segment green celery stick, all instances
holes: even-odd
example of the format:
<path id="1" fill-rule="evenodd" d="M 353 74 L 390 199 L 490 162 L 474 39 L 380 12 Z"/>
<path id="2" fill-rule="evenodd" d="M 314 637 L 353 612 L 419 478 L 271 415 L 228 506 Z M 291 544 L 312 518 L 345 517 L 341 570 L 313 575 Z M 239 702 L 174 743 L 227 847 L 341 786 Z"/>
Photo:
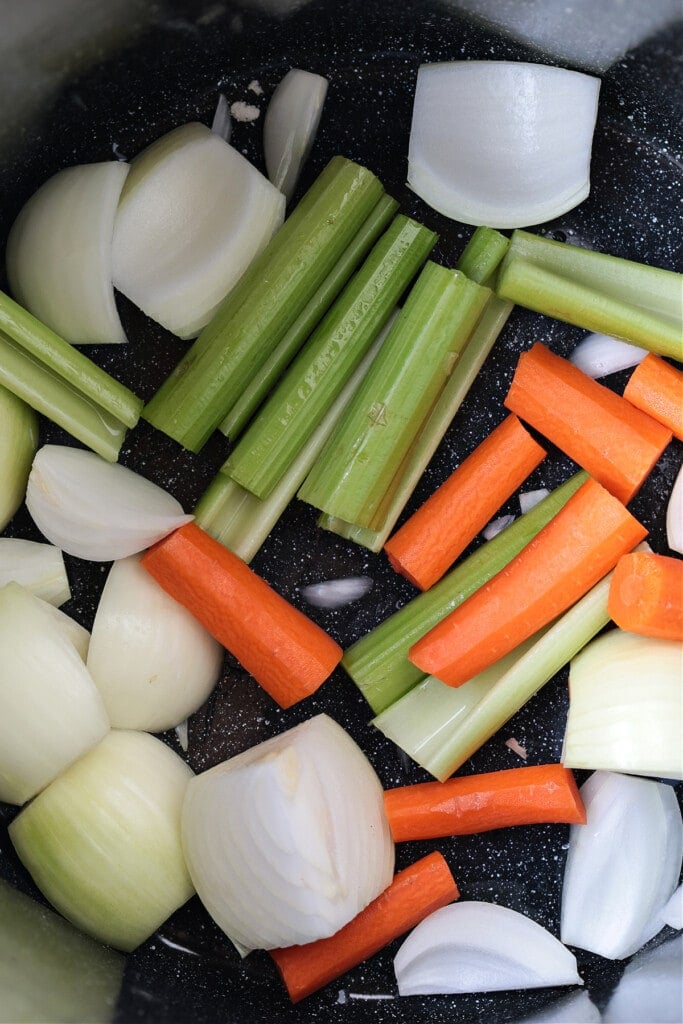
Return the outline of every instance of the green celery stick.
<path id="1" fill-rule="evenodd" d="M 609 622 L 607 603 L 611 572 L 571 608 L 552 624 L 486 671 L 458 688 L 449 687 L 432 677 L 407 694 L 376 718 L 373 723 L 403 749 L 403 740 L 412 748 L 407 752 L 440 781 L 444 781 L 478 750 L 491 737 Z M 467 691 L 471 686 L 474 701 L 469 702 Z"/>
<path id="2" fill-rule="evenodd" d="M 375 341 L 339 395 L 269 496 L 263 500 L 255 496 L 222 472 L 217 474 L 195 509 L 196 521 L 205 531 L 249 563 L 258 551 L 300 486 L 379 350 L 386 332 L 386 328 Z"/>
<path id="3" fill-rule="evenodd" d="M 341 663 L 368 701 L 377 715 L 426 676 L 406 658 L 410 647 L 429 630 L 512 560 L 552 518 L 587 478 L 587 474 L 581 470 L 508 527 L 461 562 L 429 590 L 420 594 L 353 645 L 345 653 Z"/>
<path id="4" fill-rule="evenodd" d="M 53 375 L 59 378 L 92 401 L 99 407 L 128 427 L 137 425 L 143 402 L 128 389 L 115 380 L 86 356 L 52 331 L 4 293 L 0 291 L 0 330 L 35 362 L 43 365 Z"/>
<path id="5" fill-rule="evenodd" d="M 399 215 L 385 232 L 292 364 L 272 395 L 240 440 L 222 470 L 261 499 L 271 492 L 338 394 L 389 317 L 397 302 L 436 241 L 435 234 L 409 218 Z"/>
<path id="6" fill-rule="evenodd" d="M 510 240 L 499 232 L 487 227 L 477 227 L 456 265 L 457 269 L 478 284 L 488 284 L 508 250 Z"/>
<path id="7" fill-rule="evenodd" d="M 490 293 L 461 274 L 429 262 L 423 269 L 379 355 L 299 492 L 299 497 L 326 513 L 367 528 L 376 529 L 383 500 L 451 375 L 453 367 L 483 310 Z"/>
<path id="8" fill-rule="evenodd" d="M 149 422 L 192 451 L 199 451 L 226 415 L 324 281 L 384 194 L 380 181 L 366 168 L 341 157 L 334 157 L 224 301 L 221 307 L 142 412 Z"/>
<path id="9" fill-rule="evenodd" d="M 653 352 L 679 360 L 683 359 L 683 275 L 639 264 L 616 257 L 545 239 L 517 230 L 513 235 L 508 252 L 500 266 L 496 287 L 499 296 L 539 312 L 593 331 L 605 333 L 642 346 Z"/>
<path id="10" fill-rule="evenodd" d="M 253 414 L 341 291 L 367 254 L 381 233 L 385 230 L 398 208 L 398 202 L 388 195 L 384 195 L 377 204 L 317 291 L 262 366 L 250 381 L 220 425 L 220 431 L 230 438 L 238 437 Z"/>

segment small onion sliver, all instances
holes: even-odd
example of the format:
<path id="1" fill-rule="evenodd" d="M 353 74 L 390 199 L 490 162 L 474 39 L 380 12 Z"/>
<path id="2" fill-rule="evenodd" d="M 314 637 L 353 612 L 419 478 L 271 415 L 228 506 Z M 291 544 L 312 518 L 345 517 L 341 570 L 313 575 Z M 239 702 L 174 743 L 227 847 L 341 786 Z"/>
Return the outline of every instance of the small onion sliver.
<path id="1" fill-rule="evenodd" d="M 649 351 L 622 340 L 594 332 L 585 337 L 574 349 L 570 356 L 570 361 L 590 377 L 596 379 L 636 366 L 644 359 Z"/>
<path id="2" fill-rule="evenodd" d="M 264 121 L 264 154 L 269 180 L 290 200 L 294 192 L 300 172 L 310 153 L 316 136 L 328 87 L 328 80 L 320 75 L 299 69 L 292 69 L 285 75 L 276 88 L 268 106 Z"/>
<path id="3" fill-rule="evenodd" d="M 58 607 L 70 599 L 71 592 L 62 551 L 54 545 L 16 538 L 0 538 L 0 586 L 12 581 L 19 583 L 38 597 Z"/>
<path id="4" fill-rule="evenodd" d="M 400 995 L 470 993 L 582 984 L 574 955 L 551 933 L 528 917 L 503 906 L 478 901 L 461 901 L 443 908 L 430 915 L 413 930 L 398 951 L 393 963 Z"/>
<path id="5" fill-rule="evenodd" d="M 112 281 L 112 239 L 117 208 L 130 166 L 120 160 L 67 167 L 49 179 L 26 203 L 10 231 L 6 252 L 7 271 L 11 290 L 18 301 L 59 335 L 74 344 L 104 344 L 126 342 L 116 306 Z"/>
<path id="6" fill-rule="evenodd" d="M 547 488 L 540 488 L 532 491 L 522 492 L 519 496 L 519 500 L 520 510 L 523 514 L 527 512 L 541 501 L 548 496 L 550 492 Z"/>
<path id="7" fill-rule="evenodd" d="M 461 223 L 506 228 L 529 226 L 551 220 L 578 205 L 589 194 L 591 149 L 601 80 L 592 76 L 547 65 L 499 61 L 464 61 L 422 65 L 418 71 L 408 153 L 408 185 L 433 209 Z"/>
<path id="8" fill-rule="evenodd" d="M 27 487 L 26 504 L 35 523 L 49 541 L 67 553 L 87 560 L 110 561 L 123 558 L 143 550 L 176 528 L 192 520 L 175 498 L 152 482 L 117 463 L 108 462 L 92 452 L 65 446 L 45 445 L 36 454 Z"/>
<path id="9" fill-rule="evenodd" d="M 506 514 L 495 519 L 488 523 L 481 533 L 486 540 L 491 540 L 514 522 L 515 516 L 510 514 Z"/>
<path id="10" fill-rule="evenodd" d="M 177 726 L 204 703 L 218 680 L 223 662 L 223 648 L 185 608 L 168 595 L 140 565 L 140 555 L 133 556 L 113 562 L 99 602 L 93 625 L 87 665 L 102 696 L 113 727 L 158 732 Z"/>
<path id="11" fill-rule="evenodd" d="M 666 517 L 666 523 L 667 543 L 673 551 L 683 554 L 683 463 L 678 472 L 667 504 Z"/>
<path id="12" fill-rule="evenodd" d="M 301 588 L 302 597 L 312 606 L 330 609 L 340 607 L 362 598 L 369 592 L 373 585 L 372 578 L 365 576 L 356 576 L 324 581 Z"/>

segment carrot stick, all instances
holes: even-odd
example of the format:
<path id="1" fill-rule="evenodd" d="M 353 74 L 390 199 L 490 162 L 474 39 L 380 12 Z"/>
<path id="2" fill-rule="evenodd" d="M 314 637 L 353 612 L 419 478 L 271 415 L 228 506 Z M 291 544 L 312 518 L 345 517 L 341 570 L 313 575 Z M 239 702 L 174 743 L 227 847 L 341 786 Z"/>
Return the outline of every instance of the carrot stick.
<path id="1" fill-rule="evenodd" d="M 511 826 L 544 823 L 586 823 L 585 810 L 572 772 L 559 763 L 517 768 L 449 779 L 444 782 L 429 782 L 393 788 L 384 793 L 385 809 L 395 842 L 472 834 Z"/>
<path id="2" fill-rule="evenodd" d="M 310 943 L 270 951 L 292 1001 L 296 1003 L 377 952 L 393 940 L 411 929 L 431 913 L 457 899 L 459 892 L 446 861 L 440 853 L 433 852 L 396 874 L 390 886 L 344 927 L 332 936 Z"/>
<path id="3" fill-rule="evenodd" d="M 608 599 L 608 613 L 615 623 L 624 631 L 657 638 L 683 641 L 683 560 L 650 552 L 633 552 L 622 557 L 617 564 L 612 577 Z"/>
<path id="4" fill-rule="evenodd" d="M 628 503 L 639 489 L 671 439 L 671 431 L 598 382 L 592 379 L 568 361 L 554 354 L 541 344 L 537 343 L 520 357 L 505 403 L 506 407 L 535 428 L 594 477 L 623 503 Z"/>
<path id="5" fill-rule="evenodd" d="M 207 534 L 193 522 L 173 532 L 149 549 L 142 557 L 142 564 L 167 593 L 190 611 L 220 643 L 228 649 L 281 707 L 288 707 L 313 693 L 331 673 L 342 657 L 342 650 L 325 632 L 276 592 L 241 559 Z"/>
<path id="6" fill-rule="evenodd" d="M 624 391 L 624 398 L 633 405 L 670 429 L 677 438 L 683 440 L 683 373 L 656 355 L 650 353 L 644 358 L 631 375 Z"/>
<path id="7" fill-rule="evenodd" d="M 449 685 L 458 686 L 472 678 L 508 653 L 576 602 L 616 564 L 620 556 L 633 549 L 648 533 L 618 500 L 590 477 L 557 514 L 510 563 L 433 628 L 409 650 L 409 659 L 423 671 L 436 676 Z"/>
<path id="8" fill-rule="evenodd" d="M 393 568 L 404 575 L 419 589 L 426 590 L 440 578 L 545 456 L 545 451 L 531 436 L 516 416 L 510 415 L 474 450 L 448 478 L 385 544 L 385 550 Z"/>

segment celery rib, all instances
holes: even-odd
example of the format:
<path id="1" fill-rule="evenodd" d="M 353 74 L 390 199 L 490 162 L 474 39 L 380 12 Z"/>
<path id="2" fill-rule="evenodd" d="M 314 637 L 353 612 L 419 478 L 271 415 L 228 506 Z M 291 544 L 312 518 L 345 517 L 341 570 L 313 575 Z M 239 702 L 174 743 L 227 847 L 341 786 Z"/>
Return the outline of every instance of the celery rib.
<path id="1" fill-rule="evenodd" d="M 214 430 L 221 424 L 254 376 L 315 294 L 384 194 L 382 184 L 369 170 L 341 157 L 333 158 L 260 255 L 255 259 L 201 334 L 144 409 L 143 416 L 158 429 L 168 434 L 189 450 L 199 451 Z"/>

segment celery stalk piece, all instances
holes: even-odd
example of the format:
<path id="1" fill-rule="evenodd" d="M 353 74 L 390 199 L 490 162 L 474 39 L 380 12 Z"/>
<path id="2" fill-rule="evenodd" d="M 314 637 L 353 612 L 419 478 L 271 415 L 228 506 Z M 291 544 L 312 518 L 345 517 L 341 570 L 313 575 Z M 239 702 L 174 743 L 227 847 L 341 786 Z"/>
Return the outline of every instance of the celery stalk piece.
<path id="1" fill-rule="evenodd" d="M 200 500 L 195 510 L 196 522 L 208 533 L 248 563 L 253 559 L 300 486 L 379 350 L 386 332 L 386 328 L 375 341 L 339 395 L 267 499 L 259 499 L 222 472 L 218 473 Z"/>
<path id="2" fill-rule="evenodd" d="M 343 387 L 390 316 L 396 304 L 436 241 L 436 235 L 415 221 L 399 214 L 382 236 L 294 361 L 276 389 L 226 461 L 223 471 L 260 498 L 265 498 L 273 489 Z"/>
<path id="3" fill-rule="evenodd" d="M 411 291 L 379 355 L 299 492 L 299 497 L 326 513 L 367 528 L 376 529 L 385 494 L 393 490 L 392 484 L 450 376 L 455 362 L 466 344 L 490 293 L 461 274 L 428 261 Z"/>
<path id="4" fill-rule="evenodd" d="M 499 232 L 493 229 L 484 226 L 476 228 L 457 264 L 457 268 L 469 278 L 479 284 L 487 284 L 496 271 L 499 265 L 509 248 L 510 240 Z"/>
<path id="5" fill-rule="evenodd" d="M 56 913 L 0 880 L 0 1024 L 15 1024 L 20 1021 L 42 1021 L 61 1022 L 86 1021 L 90 1024 L 109 1024 L 113 1019 L 125 965 L 125 956 L 98 943 L 75 928 Z"/>
<path id="6" fill-rule="evenodd" d="M 265 362 L 248 384 L 220 425 L 220 431 L 230 438 L 237 437 L 305 341 L 317 325 L 391 220 L 398 208 L 398 202 L 388 195 L 383 195 L 329 274 Z"/>
<path id="7" fill-rule="evenodd" d="M 219 426 L 251 380 L 319 288 L 384 194 L 381 183 L 368 169 L 341 157 L 333 158 L 260 255 L 252 263 L 203 331 L 142 412 L 147 421 L 192 451 L 199 451 L 213 431 Z"/>
<path id="8" fill-rule="evenodd" d="M 482 677 L 492 678 L 484 672 L 459 688 L 464 690 L 473 685 L 482 691 L 477 702 L 457 714 L 451 688 L 442 683 L 443 691 L 436 686 L 437 680 L 429 686 L 429 708 L 423 720 L 418 692 L 413 699 L 413 690 L 385 712 L 390 722 L 391 738 L 402 748 L 404 728 L 408 730 L 407 740 L 416 754 L 418 762 L 439 780 L 444 781 L 467 760 L 489 739 L 608 623 L 607 602 L 611 572 L 554 623 L 492 667 L 494 680 L 490 686 L 482 682 Z M 435 733 L 439 710 L 448 726 Z M 414 724 L 416 720 L 425 726 L 422 738 L 416 738 Z M 379 716 L 373 722 L 384 732 Z"/>
<path id="9" fill-rule="evenodd" d="M 28 478 L 39 440 L 38 420 L 34 410 L 7 388 L 0 387 L 0 531 L 4 529 L 24 500 Z"/>
<path id="10" fill-rule="evenodd" d="M 424 678 L 425 674 L 409 662 L 407 656 L 410 647 L 431 628 L 503 568 L 550 520 L 587 479 L 587 474 L 581 470 L 490 541 L 483 545 L 453 569 L 429 590 L 420 594 L 347 650 L 342 660 L 342 665 L 364 695 L 377 715 Z"/>
<path id="11" fill-rule="evenodd" d="M 653 352 L 679 360 L 683 359 L 683 276 L 675 272 L 643 265 L 617 257 L 546 239 L 521 231 L 514 231 L 507 254 L 500 267 L 496 288 L 500 297 L 592 331 L 608 334 L 642 346 Z"/>

